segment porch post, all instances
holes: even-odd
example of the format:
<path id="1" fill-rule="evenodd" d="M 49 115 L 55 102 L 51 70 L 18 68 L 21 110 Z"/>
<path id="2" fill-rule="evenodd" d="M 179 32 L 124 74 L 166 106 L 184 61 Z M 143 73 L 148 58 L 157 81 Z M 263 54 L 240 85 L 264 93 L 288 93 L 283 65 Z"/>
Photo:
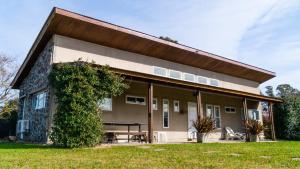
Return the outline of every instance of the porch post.
<path id="1" fill-rule="evenodd" d="M 197 115 L 198 119 L 202 119 L 203 117 L 203 112 L 202 103 L 202 99 L 200 90 L 198 90 L 197 93 Z"/>
<path id="2" fill-rule="evenodd" d="M 246 124 L 248 119 L 248 110 L 247 106 L 248 108 L 247 103 L 247 98 L 244 98 L 243 100 L 243 104 L 244 118 L 245 133 L 246 135 L 246 142 L 251 141 L 248 139 L 250 139 Z"/>
<path id="3" fill-rule="evenodd" d="M 151 82 L 149 82 L 148 87 L 148 142 L 151 143 L 153 142 L 153 83 Z"/>
<path id="4" fill-rule="evenodd" d="M 269 109 L 268 107 L 269 113 L 269 117 L 271 121 L 271 132 L 272 140 L 275 141 L 276 140 L 275 131 L 274 125 L 273 110 L 273 103 L 271 102 L 269 102 Z"/>

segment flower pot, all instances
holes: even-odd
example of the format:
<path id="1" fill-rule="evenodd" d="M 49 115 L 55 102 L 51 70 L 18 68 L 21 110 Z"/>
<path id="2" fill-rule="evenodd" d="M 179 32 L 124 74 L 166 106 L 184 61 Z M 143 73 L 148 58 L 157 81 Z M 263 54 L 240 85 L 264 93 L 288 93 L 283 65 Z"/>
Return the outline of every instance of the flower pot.
<path id="1" fill-rule="evenodd" d="M 252 135 L 251 133 L 250 138 L 250 142 L 258 142 L 258 135 Z"/>
<path id="2" fill-rule="evenodd" d="M 206 143 L 207 142 L 208 134 L 206 133 L 197 133 L 197 143 Z"/>

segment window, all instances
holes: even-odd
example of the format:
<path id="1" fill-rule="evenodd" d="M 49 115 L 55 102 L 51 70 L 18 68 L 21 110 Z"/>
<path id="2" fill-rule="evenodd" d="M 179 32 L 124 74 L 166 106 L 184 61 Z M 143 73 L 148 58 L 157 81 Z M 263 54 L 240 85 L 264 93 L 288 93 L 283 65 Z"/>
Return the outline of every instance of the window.
<path id="1" fill-rule="evenodd" d="M 221 128 L 221 117 L 220 106 L 214 105 L 206 105 L 206 116 L 209 117 L 213 118 L 215 121 L 215 127 L 217 128 Z"/>
<path id="2" fill-rule="evenodd" d="M 210 79 L 210 85 L 215 86 L 219 86 L 219 81 L 215 79 Z"/>
<path id="3" fill-rule="evenodd" d="M 157 98 L 154 98 L 153 101 L 153 110 L 158 110 L 158 105 Z"/>
<path id="4" fill-rule="evenodd" d="M 145 97 L 133 96 L 127 95 L 126 98 L 126 103 L 129 104 L 146 105 L 146 101 Z"/>
<path id="5" fill-rule="evenodd" d="M 184 80 L 192 82 L 196 81 L 195 80 L 195 75 L 187 73 L 184 73 Z"/>
<path id="6" fill-rule="evenodd" d="M 42 92 L 38 93 L 35 97 L 35 103 L 34 101 L 35 105 L 35 109 L 37 109 L 35 110 L 45 108 L 46 98 L 46 92 Z"/>
<path id="7" fill-rule="evenodd" d="M 200 76 L 198 76 L 198 83 L 203 84 L 207 84 L 207 78 Z"/>
<path id="8" fill-rule="evenodd" d="M 210 117 L 213 118 L 213 106 L 211 105 L 206 105 L 206 117 Z"/>
<path id="9" fill-rule="evenodd" d="M 214 116 L 216 128 L 221 128 L 221 115 L 219 114 L 221 114 L 220 110 L 220 106 L 214 106 Z"/>
<path id="10" fill-rule="evenodd" d="M 173 70 L 170 70 L 169 73 L 169 77 L 172 78 L 177 79 L 181 79 L 181 72 Z"/>
<path id="11" fill-rule="evenodd" d="M 99 104 L 100 109 L 104 111 L 112 111 L 112 97 L 106 97 L 108 98 L 104 98 Z"/>
<path id="12" fill-rule="evenodd" d="M 174 100 L 174 112 L 179 112 L 180 110 L 179 101 L 178 100 Z"/>
<path id="13" fill-rule="evenodd" d="M 163 99 L 163 128 L 169 128 L 169 100 L 165 99 Z"/>
<path id="14" fill-rule="evenodd" d="M 236 113 L 236 108 L 234 107 L 225 107 L 225 113 Z"/>
<path id="15" fill-rule="evenodd" d="M 250 119 L 255 120 L 259 120 L 259 111 L 255 109 L 248 109 L 248 115 Z"/>
<path id="16" fill-rule="evenodd" d="M 165 68 L 158 67 L 154 67 L 154 74 L 157 75 L 166 77 L 167 75 L 167 69 Z"/>

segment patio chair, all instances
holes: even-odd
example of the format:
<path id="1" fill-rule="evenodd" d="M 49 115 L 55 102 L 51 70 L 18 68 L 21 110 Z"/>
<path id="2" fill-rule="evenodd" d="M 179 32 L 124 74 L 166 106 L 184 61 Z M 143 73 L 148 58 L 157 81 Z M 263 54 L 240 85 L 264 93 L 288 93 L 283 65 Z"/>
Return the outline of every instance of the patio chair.
<path id="1" fill-rule="evenodd" d="M 227 140 L 232 139 L 232 140 L 236 139 L 240 140 L 244 140 L 245 136 L 244 138 L 245 134 L 241 133 L 235 132 L 229 127 L 225 127 L 226 134 L 226 138 Z"/>
<path id="2" fill-rule="evenodd" d="M 115 133 L 113 132 L 106 132 L 105 135 L 105 142 L 110 143 L 117 143 L 118 140 Z"/>

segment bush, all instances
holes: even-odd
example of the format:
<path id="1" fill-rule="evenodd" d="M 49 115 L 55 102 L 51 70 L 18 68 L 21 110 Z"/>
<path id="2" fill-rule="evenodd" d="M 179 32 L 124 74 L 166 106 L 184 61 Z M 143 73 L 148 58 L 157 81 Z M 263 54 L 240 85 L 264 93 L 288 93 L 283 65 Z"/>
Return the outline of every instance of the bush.
<path id="1" fill-rule="evenodd" d="M 80 61 L 72 63 L 61 63 L 54 65 L 51 73 L 50 74 L 50 81 L 55 91 L 57 106 L 56 112 L 54 115 L 54 125 L 50 137 L 54 144 L 57 145 L 67 147 L 72 147 L 93 146 L 101 142 L 103 133 L 103 129 L 101 113 L 98 103 L 102 101 L 105 97 L 112 96 L 116 96 L 122 94 L 123 90 L 129 87 L 124 82 L 125 79 L 115 74 L 106 66 L 99 68 L 94 67 L 90 64 Z"/>
<path id="2" fill-rule="evenodd" d="M 256 120 L 247 120 L 246 123 L 247 133 L 251 134 L 252 135 L 257 135 L 261 133 L 264 129 L 264 127 L 262 123 Z"/>
<path id="3" fill-rule="evenodd" d="M 209 117 L 205 117 L 203 118 L 197 118 L 197 120 L 195 121 L 193 121 L 193 126 L 197 131 L 199 133 L 207 133 L 211 132 L 216 129 L 215 125 L 215 121 L 211 118 Z"/>
<path id="4" fill-rule="evenodd" d="M 3 106 L 0 106 L 0 138 L 2 137 L 11 136 L 15 136 L 16 132 L 16 127 L 18 116 L 18 98 L 13 98 L 15 99 L 9 100 L 6 102 L 5 102 Z"/>

